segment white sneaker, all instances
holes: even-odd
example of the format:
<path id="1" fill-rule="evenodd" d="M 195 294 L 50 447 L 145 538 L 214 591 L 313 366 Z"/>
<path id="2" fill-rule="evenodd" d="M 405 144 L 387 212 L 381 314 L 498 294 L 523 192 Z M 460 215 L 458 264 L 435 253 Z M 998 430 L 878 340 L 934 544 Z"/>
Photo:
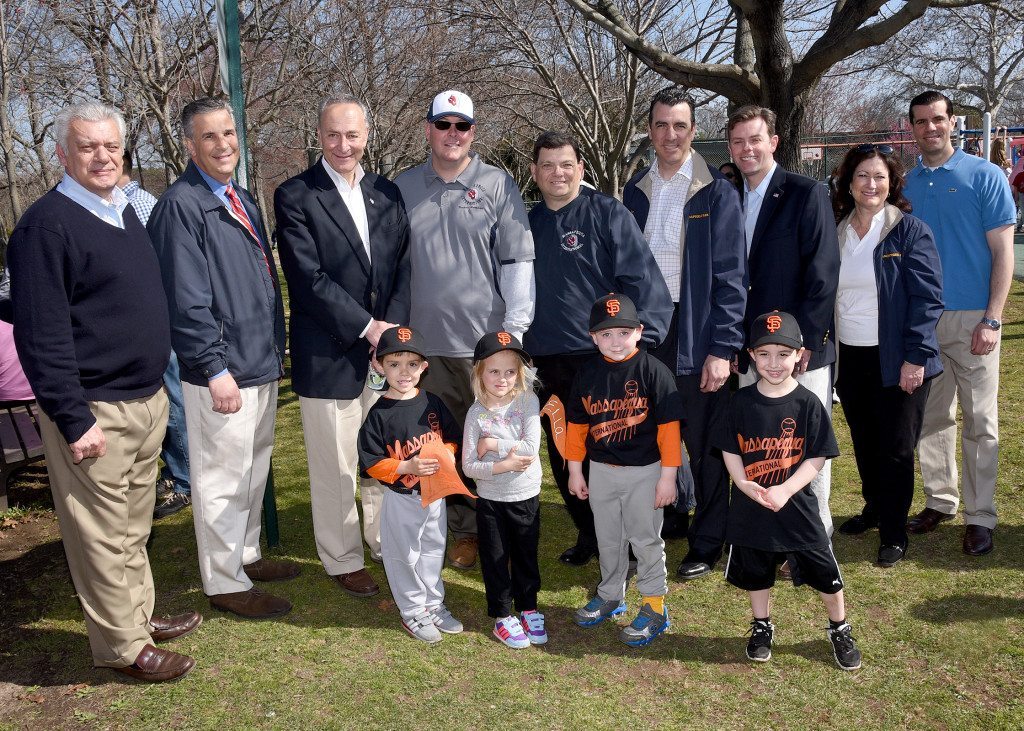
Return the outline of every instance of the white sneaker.
<path id="1" fill-rule="evenodd" d="M 432 620 L 437 629 L 444 633 L 451 634 L 461 633 L 464 628 L 462 623 L 454 617 L 443 603 L 428 611 Z"/>
<path id="2" fill-rule="evenodd" d="M 403 620 L 402 624 L 404 628 L 410 635 L 419 640 L 429 644 L 433 644 L 442 641 L 442 635 L 435 625 L 432 616 L 429 612 L 425 611 L 409 620 Z"/>

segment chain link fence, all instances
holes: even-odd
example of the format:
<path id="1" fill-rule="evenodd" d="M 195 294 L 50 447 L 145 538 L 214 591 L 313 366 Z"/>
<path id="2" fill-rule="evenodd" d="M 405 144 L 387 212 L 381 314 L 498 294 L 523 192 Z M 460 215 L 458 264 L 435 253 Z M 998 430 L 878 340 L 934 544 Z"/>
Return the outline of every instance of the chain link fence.
<path id="1" fill-rule="evenodd" d="M 917 163 L 917 149 L 909 130 L 871 133 L 836 133 L 801 137 L 802 160 L 797 172 L 823 182 L 838 168 L 847 152 L 852 148 L 864 144 L 885 144 L 892 147 L 895 155 L 907 171 Z M 727 141 L 723 139 L 694 140 L 693 147 L 711 166 L 716 168 L 730 160 Z"/>

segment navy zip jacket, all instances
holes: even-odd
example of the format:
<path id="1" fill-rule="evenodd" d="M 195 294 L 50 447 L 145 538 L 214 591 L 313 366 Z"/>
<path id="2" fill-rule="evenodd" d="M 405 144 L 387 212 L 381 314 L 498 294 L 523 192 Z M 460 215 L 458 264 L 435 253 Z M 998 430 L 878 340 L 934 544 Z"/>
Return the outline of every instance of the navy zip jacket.
<path id="1" fill-rule="evenodd" d="M 700 374 L 708 354 L 729 360 L 742 348 L 744 340 L 743 322 L 747 295 L 746 251 L 740 199 L 734 185 L 708 166 L 699 154 L 693 151 L 693 175 L 684 212 L 684 226 L 681 232 L 682 264 L 681 290 L 679 294 L 678 347 L 675 371 L 678 376 Z M 641 229 L 645 227 L 650 208 L 651 168 L 644 168 L 625 185 L 623 202 L 633 215 Z"/>
<path id="2" fill-rule="evenodd" d="M 879 243 L 873 254 L 875 278 L 878 290 L 878 338 L 882 385 L 888 387 L 899 385 L 901 365 L 906 362 L 925 367 L 924 377 L 928 378 L 942 372 L 935 327 L 943 310 L 941 264 L 931 230 L 921 219 L 905 213 L 890 204 L 885 205 L 885 219 Z M 845 241 L 848 216 L 838 226 L 839 242 Z"/>
<path id="3" fill-rule="evenodd" d="M 207 387 L 210 378 L 227 368 L 240 389 L 273 382 L 282 376 L 285 333 L 283 306 L 276 267 L 260 212 L 248 192 L 239 187 L 234 188 L 264 245 L 255 241 L 244 225 L 230 215 L 226 206 L 212 191 L 192 161 L 180 178 L 161 196 L 147 224 L 160 261 L 163 284 L 170 311 L 172 344 L 180 363 L 181 381 Z"/>
<path id="4" fill-rule="evenodd" d="M 657 346 L 665 339 L 672 315 L 672 302 L 667 288 L 642 233 L 621 203 L 609 196 L 582 186 L 576 199 L 556 211 L 551 211 L 542 201 L 530 211 L 529 219 L 535 247 L 536 312 L 532 323 L 524 338 L 524 346 L 531 355 L 554 355 L 596 350 L 588 331 L 590 309 L 596 300 L 611 292 L 625 294 L 633 300 L 644 328 L 642 340 L 649 345 Z"/>

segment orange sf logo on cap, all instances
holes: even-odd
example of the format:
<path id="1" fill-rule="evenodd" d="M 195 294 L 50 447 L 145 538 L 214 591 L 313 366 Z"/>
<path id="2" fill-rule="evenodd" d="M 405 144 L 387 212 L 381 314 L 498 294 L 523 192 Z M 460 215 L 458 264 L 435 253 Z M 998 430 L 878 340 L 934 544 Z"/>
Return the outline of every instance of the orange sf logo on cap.
<path id="1" fill-rule="evenodd" d="M 506 332 L 502 331 L 497 334 L 497 340 L 503 347 L 508 346 L 511 342 L 511 336 Z"/>
<path id="2" fill-rule="evenodd" d="M 400 342 L 404 343 L 409 341 L 412 336 L 412 331 L 407 328 L 399 328 L 397 335 Z"/>
<path id="3" fill-rule="evenodd" d="M 782 327 L 782 318 L 777 315 L 770 315 L 766 320 L 766 327 L 769 332 L 773 334 Z"/>
<path id="4" fill-rule="evenodd" d="M 618 299 L 611 299 L 606 302 L 606 310 L 610 316 L 614 317 L 620 312 L 621 308 L 620 303 Z"/>

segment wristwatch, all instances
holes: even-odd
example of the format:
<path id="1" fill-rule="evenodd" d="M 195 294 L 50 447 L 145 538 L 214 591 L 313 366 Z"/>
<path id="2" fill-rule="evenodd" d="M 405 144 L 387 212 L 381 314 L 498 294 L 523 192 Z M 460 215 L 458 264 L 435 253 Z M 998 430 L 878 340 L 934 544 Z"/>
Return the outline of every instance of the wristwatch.
<path id="1" fill-rule="evenodd" d="M 983 317 L 979 322 L 989 327 L 994 330 L 998 331 L 1001 327 L 1001 322 L 995 319 Z"/>

